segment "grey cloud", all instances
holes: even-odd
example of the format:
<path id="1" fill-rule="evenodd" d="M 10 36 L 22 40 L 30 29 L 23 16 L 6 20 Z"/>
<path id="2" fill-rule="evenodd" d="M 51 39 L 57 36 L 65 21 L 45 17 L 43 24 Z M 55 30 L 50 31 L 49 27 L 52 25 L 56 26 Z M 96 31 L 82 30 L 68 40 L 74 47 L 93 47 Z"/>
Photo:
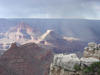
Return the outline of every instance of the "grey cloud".
<path id="1" fill-rule="evenodd" d="M 98 15 L 99 11 L 100 12 L 97 8 L 97 7 L 99 8 L 100 1 L 98 0 L 0 0 L 0 17 L 23 17 L 21 18 L 26 17 L 35 16 L 35 17 L 37 16 L 41 18 L 41 16 L 45 18 L 45 17 L 52 18 L 87 18 L 85 17 L 92 18 L 98 18 L 99 13 Z"/>

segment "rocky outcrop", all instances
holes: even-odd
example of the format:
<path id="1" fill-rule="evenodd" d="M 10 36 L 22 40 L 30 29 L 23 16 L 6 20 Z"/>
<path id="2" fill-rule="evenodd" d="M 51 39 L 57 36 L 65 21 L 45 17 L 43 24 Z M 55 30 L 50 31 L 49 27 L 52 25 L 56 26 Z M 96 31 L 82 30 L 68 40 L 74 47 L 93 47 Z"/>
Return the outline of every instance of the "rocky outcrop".
<path id="1" fill-rule="evenodd" d="M 49 65 L 51 61 L 50 61 L 52 56 L 52 52 L 49 50 L 47 50 L 38 46 L 38 45 L 34 43 L 30 43 L 22 45 L 16 44 L 18 43 L 13 43 L 10 48 L 10 49 L 5 52 L 0 58 L 0 75 L 48 75 L 48 71 Z M 4 73 L 6 74 L 3 74 Z"/>
<path id="2" fill-rule="evenodd" d="M 62 67 L 62 68 L 67 70 L 74 71 L 74 69 L 73 69 L 75 64 L 80 64 L 80 61 L 76 54 L 68 54 L 70 55 L 62 54 L 58 54 L 54 56 L 53 65 Z"/>
<path id="3" fill-rule="evenodd" d="M 94 43 L 90 43 L 89 42 L 88 47 L 87 49 L 86 47 L 84 53 L 85 53 L 86 50 L 90 55 L 90 57 L 88 54 L 83 54 L 85 55 L 84 56 L 80 58 L 75 54 L 55 54 L 54 57 L 52 64 L 51 62 L 50 71 L 50 75 L 82 75 L 82 72 L 81 71 L 77 71 L 75 68 L 76 64 L 77 65 L 82 69 L 82 68 L 90 66 L 91 64 L 95 62 L 99 62 L 100 60 L 99 56 L 97 55 L 100 55 L 100 53 L 99 52 L 97 53 L 94 52 L 99 51 L 99 47 L 100 46 Z M 98 57 L 95 56 L 96 54 L 97 56 Z"/>
<path id="4" fill-rule="evenodd" d="M 99 59 L 100 59 L 100 44 L 97 44 L 93 42 L 89 43 L 88 42 L 88 47 L 85 47 L 84 56 L 84 57 L 88 58 L 86 57 L 93 57 Z"/>

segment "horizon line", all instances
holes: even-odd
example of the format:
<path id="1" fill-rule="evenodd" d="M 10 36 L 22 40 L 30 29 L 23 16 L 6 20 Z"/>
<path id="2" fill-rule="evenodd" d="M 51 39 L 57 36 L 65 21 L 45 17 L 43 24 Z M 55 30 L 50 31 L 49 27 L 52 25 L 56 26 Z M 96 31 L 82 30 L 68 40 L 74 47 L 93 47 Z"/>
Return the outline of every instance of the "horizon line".
<path id="1" fill-rule="evenodd" d="M 16 18 L 12 18 L 8 17 L 10 18 L 0 18 L 1 19 L 53 19 L 51 20 L 55 19 L 59 19 L 60 21 L 60 19 L 64 20 L 68 20 L 66 19 L 71 20 L 71 19 L 74 20 L 100 20 L 100 19 L 88 19 L 82 18 L 84 19 L 80 18 L 19 18 L 21 17 L 18 18 L 14 17 Z"/>

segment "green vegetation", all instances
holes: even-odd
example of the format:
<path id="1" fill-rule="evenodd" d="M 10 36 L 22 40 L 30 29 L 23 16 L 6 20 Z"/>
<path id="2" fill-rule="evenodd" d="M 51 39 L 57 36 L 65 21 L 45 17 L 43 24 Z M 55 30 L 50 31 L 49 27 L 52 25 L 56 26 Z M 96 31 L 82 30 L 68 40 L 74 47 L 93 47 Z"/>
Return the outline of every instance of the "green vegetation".
<path id="1" fill-rule="evenodd" d="M 74 66 L 75 71 L 78 72 L 82 72 L 82 75 L 100 75 L 100 62 L 95 62 L 89 66 L 81 68 L 81 66 L 77 64 Z"/>
<path id="2" fill-rule="evenodd" d="M 77 63 L 74 67 L 75 71 L 80 71 L 81 70 L 81 66 L 78 64 Z"/>
<path id="3" fill-rule="evenodd" d="M 96 62 L 87 67 L 84 67 L 82 71 L 83 73 L 83 75 L 100 75 L 100 62 Z"/>

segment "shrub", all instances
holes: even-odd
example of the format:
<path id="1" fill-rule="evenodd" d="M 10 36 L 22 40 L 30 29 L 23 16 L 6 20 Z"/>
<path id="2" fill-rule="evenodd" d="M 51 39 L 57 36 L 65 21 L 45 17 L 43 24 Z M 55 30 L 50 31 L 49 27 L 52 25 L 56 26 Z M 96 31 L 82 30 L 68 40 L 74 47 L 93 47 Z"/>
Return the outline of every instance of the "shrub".
<path id="1" fill-rule="evenodd" d="M 75 71 L 80 71 L 81 70 L 81 66 L 78 64 L 77 63 L 74 67 Z"/>
<path id="2" fill-rule="evenodd" d="M 100 75 L 100 62 L 96 62 L 87 67 L 84 67 L 82 71 L 83 71 L 83 75 Z"/>

